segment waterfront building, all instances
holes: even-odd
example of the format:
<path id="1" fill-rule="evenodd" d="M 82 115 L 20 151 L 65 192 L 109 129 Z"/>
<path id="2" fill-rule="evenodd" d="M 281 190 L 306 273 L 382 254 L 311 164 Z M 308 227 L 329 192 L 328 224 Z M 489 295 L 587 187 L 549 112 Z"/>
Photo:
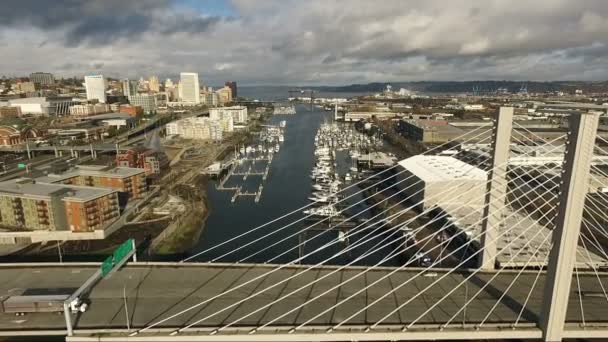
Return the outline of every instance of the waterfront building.
<path id="1" fill-rule="evenodd" d="M 347 112 L 344 116 L 344 121 L 351 122 L 355 122 L 361 120 L 370 120 L 374 118 L 381 120 L 390 119 L 394 118 L 400 115 L 399 113 L 377 111 L 379 112 Z"/>
<path id="2" fill-rule="evenodd" d="M 223 137 L 223 133 L 224 129 L 230 129 L 230 122 L 232 122 L 232 118 L 224 120 L 212 120 L 206 117 L 190 117 L 168 123 L 166 126 L 166 131 L 168 136 L 178 136 L 186 139 L 209 140 L 221 140 Z"/>
<path id="3" fill-rule="evenodd" d="M 41 72 L 33 72 L 35 73 L 31 73 L 29 77 L 31 82 L 37 83 L 41 85 L 51 85 L 55 83 L 55 80 L 53 74 L 49 73 Z"/>
<path id="4" fill-rule="evenodd" d="M 181 102 L 187 102 L 196 104 L 200 104 L 200 89 L 199 82 L 198 73 L 181 72 L 180 77 L 179 97 Z"/>
<path id="5" fill-rule="evenodd" d="M 140 168 L 118 167 L 110 167 L 103 165 L 80 165 L 75 168 L 59 174 L 49 174 L 48 176 L 37 178 L 36 181 L 40 183 L 61 184 L 107 188 L 113 189 L 125 194 L 128 199 L 137 199 L 143 197 L 147 190 L 145 175 L 145 170 Z"/>
<path id="6" fill-rule="evenodd" d="M 226 83 L 225 81 L 225 86 L 230 88 L 231 90 L 231 94 L 233 98 L 237 98 L 238 97 L 237 92 L 237 82 L 233 81 L 227 81 Z"/>
<path id="7" fill-rule="evenodd" d="M 0 183 L 0 224 L 10 229 L 42 231 L 56 231 L 89 232 L 103 228 L 118 218 L 120 214 L 118 202 L 117 191 L 110 189 L 79 186 L 39 183 L 29 179 L 16 179 Z"/>
<path id="8" fill-rule="evenodd" d="M 19 107 L 22 114 L 39 115 L 50 115 L 61 116 L 69 114 L 69 109 L 74 103 L 72 98 L 64 97 L 31 97 L 27 98 L 12 99 L 8 101 L 9 106 L 15 107 Z"/>
<path id="9" fill-rule="evenodd" d="M 106 90 L 106 82 L 103 75 L 89 75 L 85 77 L 85 84 L 87 100 L 97 100 L 101 103 L 107 103 L 106 93 L 105 88 Z"/>
<path id="10" fill-rule="evenodd" d="M 137 94 L 138 84 L 138 82 L 133 80 L 125 79 L 121 81 L 121 82 L 123 93 L 124 96 L 129 97 Z"/>
<path id="11" fill-rule="evenodd" d="M 140 106 L 143 110 L 144 114 L 155 114 L 157 109 L 157 99 L 156 95 L 150 94 L 139 94 L 129 97 L 129 101 L 132 106 Z"/>
<path id="12" fill-rule="evenodd" d="M 247 107 L 243 106 L 234 106 L 230 107 L 224 107 L 210 108 L 209 111 L 210 118 L 213 119 L 218 120 L 224 116 L 224 114 L 231 115 L 235 124 L 246 124 L 248 120 L 248 116 Z"/>

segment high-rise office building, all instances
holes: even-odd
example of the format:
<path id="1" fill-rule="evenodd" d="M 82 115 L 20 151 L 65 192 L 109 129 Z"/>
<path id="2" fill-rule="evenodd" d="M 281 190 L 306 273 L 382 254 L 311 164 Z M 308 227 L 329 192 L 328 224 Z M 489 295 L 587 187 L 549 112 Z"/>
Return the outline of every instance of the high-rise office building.
<path id="1" fill-rule="evenodd" d="M 225 81 L 225 86 L 230 88 L 232 93 L 232 98 L 236 98 L 237 96 L 237 82 L 233 81 L 227 81 L 226 83 Z"/>
<path id="2" fill-rule="evenodd" d="M 106 85 L 103 75 L 90 75 L 85 77 L 85 84 L 87 99 L 90 100 L 97 99 L 101 103 L 106 103 L 106 93 L 105 89 Z"/>
<path id="3" fill-rule="evenodd" d="M 135 95 L 137 94 L 138 82 L 134 80 L 133 80 L 126 79 L 122 80 L 122 87 L 124 96 L 131 97 L 129 96 Z"/>
<path id="4" fill-rule="evenodd" d="M 181 102 L 186 102 L 198 104 L 200 103 L 200 88 L 199 84 L 198 73 L 180 73 L 180 91 L 179 93 Z"/>
<path id="5" fill-rule="evenodd" d="M 154 76 L 151 76 L 148 81 L 148 87 L 150 91 L 155 92 L 159 92 L 160 90 L 160 85 L 158 77 Z"/>
<path id="6" fill-rule="evenodd" d="M 54 84 L 55 80 L 53 74 L 49 73 L 39 72 L 35 72 L 30 74 L 30 81 L 37 83 L 41 85 L 49 85 Z"/>

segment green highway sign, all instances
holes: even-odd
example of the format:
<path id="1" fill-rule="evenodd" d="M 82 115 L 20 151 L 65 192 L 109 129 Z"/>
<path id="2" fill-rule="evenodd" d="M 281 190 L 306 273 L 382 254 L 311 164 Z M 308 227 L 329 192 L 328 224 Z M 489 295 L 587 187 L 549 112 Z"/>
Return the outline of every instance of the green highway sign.
<path id="1" fill-rule="evenodd" d="M 112 255 L 111 255 L 103 261 L 101 265 L 101 269 L 102 277 L 104 277 L 109 273 L 110 273 L 114 265 L 114 260 Z"/>
<path id="2" fill-rule="evenodd" d="M 112 255 L 111 255 L 102 262 L 101 267 L 101 272 L 103 278 L 110 273 L 115 267 L 118 264 L 133 251 L 134 242 L 133 239 L 128 239 L 123 243 L 114 251 Z"/>
<path id="3" fill-rule="evenodd" d="M 26 168 L 26 164 L 20 163 L 18 165 L 19 170 L 20 169 Z"/>

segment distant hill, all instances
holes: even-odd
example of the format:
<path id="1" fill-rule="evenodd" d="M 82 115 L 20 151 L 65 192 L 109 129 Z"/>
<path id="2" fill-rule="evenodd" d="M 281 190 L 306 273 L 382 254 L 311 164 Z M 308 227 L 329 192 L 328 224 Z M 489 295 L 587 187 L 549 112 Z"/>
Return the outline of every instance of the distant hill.
<path id="1" fill-rule="evenodd" d="M 321 86 L 312 88 L 322 91 L 339 92 L 379 92 L 385 89 L 389 83 L 395 91 L 401 88 L 422 92 L 454 92 L 458 93 L 467 92 L 472 92 L 474 88 L 482 92 L 491 92 L 503 87 L 510 92 L 518 92 L 522 86 L 527 87 L 528 92 L 537 92 L 556 91 L 573 92 L 577 89 L 581 89 L 586 93 L 608 92 L 608 81 L 589 82 L 579 81 L 553 81 L 549 82 L 521 81 L 466 81 L 462 82 L 450 81 L 422 81 L 418 82 L 380 82 L 364 84 L 355 84 L 343 86 Z"/>

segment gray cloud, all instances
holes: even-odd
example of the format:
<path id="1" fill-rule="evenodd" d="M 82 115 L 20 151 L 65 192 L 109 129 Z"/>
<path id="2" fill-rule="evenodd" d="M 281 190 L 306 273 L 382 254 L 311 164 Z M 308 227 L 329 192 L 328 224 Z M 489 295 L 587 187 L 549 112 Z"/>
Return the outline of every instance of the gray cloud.
<path id="1" fill-rule="evenodd" d="M 109 44 L 118 39 L 126 39 L 135 38 L 144 33 L 156 31 L 164 35 L 182 32 L 199 33 L 209 30 L 214 24 L 220 21 L 220 17 L 203 17 L 178 12 L 170 7 L 171 2 L 166 0 L 129 1 L 119 0 L 7 0 L 0 8 L 0 27 L 18 27 L 24 29 L 32 27 L 44 30 L 58 30 L 63 32 L 62 40 L 66 46 L 75 47 L 84 43 L 97 44 Z"/>
<path id="2" fill-rule="evenodd" d="M 330 84 L 409 80 L 531 79 L 539 80 L 570 79 L 608 79 L 605 57 L 608 52 L 608 0 L 492 0 L 473 2 L 466 0 L 428 0 L 423 2 L 411 0 L 285 1 L 233 0 L 230 5 L 235 12 L 228 18 L 206 13 L 206 2 L 190 10 L 168 0 L 129 1 L 121 0 L 63 0 L 47 1 L 21 0 L 0 6 L 0 43 L 7 58 L 0 59 L 0 73 L 17 74 L 43 69 L 71 76 L 84 74 L 96 69 L 108 75 L 135 77 L 152 75 L 173 76 L 184 70 L 198 71 L 207 84 L 218 84 L 229 78 L 245 83 L 319 83 Z M 32 53 L 31 41 L 39 42 L 36 55 Z"/>

